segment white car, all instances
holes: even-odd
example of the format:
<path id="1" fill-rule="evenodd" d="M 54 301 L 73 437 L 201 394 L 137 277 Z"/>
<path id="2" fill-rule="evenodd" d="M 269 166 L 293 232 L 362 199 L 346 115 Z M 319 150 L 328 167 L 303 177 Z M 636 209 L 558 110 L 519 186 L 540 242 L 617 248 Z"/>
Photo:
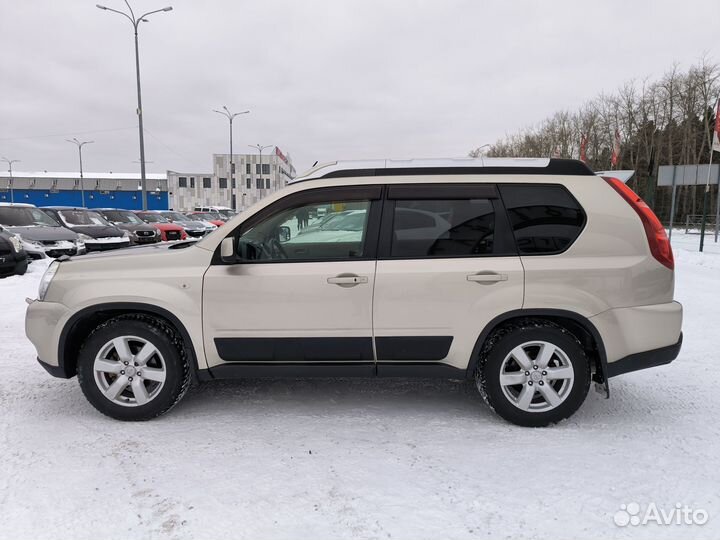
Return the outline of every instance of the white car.
<path id="1" fill-rule="evenodd" d="M 102 413 L 121 420 L 146 420 L 165 413 L 181 399 L 192 380 L 277 376 L 447 377 L 472 380 L 489 406 L 504 419 L 522 426 L 545 426 L 569 417 L 582 405 L 592 382 L 609 397 L 609 378 L 629 372 L 669 363 L 677 357 L 682 343 L 682 306 L 674 300 L 674 258 L 665 230 L 653 212 L 620 179 L 596 176 L 584 163 L 570 159 L 483 159 L 334 163 L 319 167 L 260 202 L 198 242 L 136 249 L 133 254 L 107 254 L 52 263 L 41 281 L 38 296 L 27 308 L 26 331 L 45 370 L 65 379 L 76 375 L 87 399 Z M 321 207 L 348 210 L 337 230 L 292 234 L 294 225 Z M 625 387 L 624 400 L 628 398 L 634 387 Z"/>
<path id="2" fill-rule="evenodd" d="M 59 257 L 63 255 L 78 255 L 86 252 L 85 242 L 81 236 L 68 228 L 62 226 L 53 218 L 43 211 L 31 204 L 19 203 L 0 203 L 0 225 L 4 226 L 6 230 L 17 236 L 21 240 L 23 249 L 31 259 L 39 259 L 47 257 Z"/>

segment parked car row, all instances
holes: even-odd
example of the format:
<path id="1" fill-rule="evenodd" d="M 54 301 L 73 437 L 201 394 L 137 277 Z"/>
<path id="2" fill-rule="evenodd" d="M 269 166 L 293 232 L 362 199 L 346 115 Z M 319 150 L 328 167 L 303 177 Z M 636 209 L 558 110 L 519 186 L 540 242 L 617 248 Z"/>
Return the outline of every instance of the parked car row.
<path id="1" fill-rule="evenodd" d="M 31 204 L 17 203 L 0 203 L 0 223 L 7 235 L 12 236 L 29 258 L 34 259 L 67 255 L 78 255 L 93 251 L 100 251 L 167 241 L 181 241 L 189 238 L 200 238 L 222 225 L 228 218 L 214 211 L 184 213 L 176 211 L 135 211 L 113 208 L 88 209 L 83 207 L 72 207 L 58 206 L 38 208 Z"/>

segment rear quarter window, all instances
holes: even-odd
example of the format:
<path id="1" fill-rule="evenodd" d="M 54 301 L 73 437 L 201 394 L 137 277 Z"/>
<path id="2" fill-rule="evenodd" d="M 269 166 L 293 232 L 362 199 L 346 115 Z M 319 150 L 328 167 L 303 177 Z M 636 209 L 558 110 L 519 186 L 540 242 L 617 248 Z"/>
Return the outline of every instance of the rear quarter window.
<path id="1" fill-rule="evenodd" d="M 569 248 L 580 234 L 586 221 L 585 214 L 579 204 L 564 186 L 551 185 L 505 184 L 498 187 L 508 215 L 519 253 L 523 255 L 536 255 L 561 253 Z"/>

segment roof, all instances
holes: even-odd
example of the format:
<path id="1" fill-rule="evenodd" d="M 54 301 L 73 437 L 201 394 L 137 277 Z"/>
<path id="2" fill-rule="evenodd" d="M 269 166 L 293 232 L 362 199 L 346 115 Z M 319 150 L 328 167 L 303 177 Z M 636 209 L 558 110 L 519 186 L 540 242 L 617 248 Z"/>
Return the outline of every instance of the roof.
<path id="1" fill-rule="evenodd" d="M 79 179 L 79 172 L 59 172 L 37 171 L 13 171 L 12 175 L 14 179 L 27 178 L 71 179 Z M 129 180 L 140 180 L 142 176 L 138 173 L 123 173 L 105 172 L 101 173 L 93 172 L 83 172 L 84 179 L 106 179 Z M 150 173 L 146 173 L 146 179 L 153 180 L 163 180 L 167 179 L 167 174 Z M 1 171 L 0 177 L 10 178 L 9 172 Z"/>
<path id="2" fill-rule="evenodd" d="M 535 158 L 481 158 L 420 159 L 398 160 L 387 159 L 352 161 L 338 161 L 317 165 L 290 183 L 314 179 L 361 176 L 435 175 L 482 174 L 579 175 L 585 176 L 594 174 L 585 163 L 577 160 L 567 159 Z"/>
<path id="3" fill-rule="evenodd" d="M 25 203 L 18 203 L 0 202 L 0 207 L 37 207 L 33 204 Z"/>

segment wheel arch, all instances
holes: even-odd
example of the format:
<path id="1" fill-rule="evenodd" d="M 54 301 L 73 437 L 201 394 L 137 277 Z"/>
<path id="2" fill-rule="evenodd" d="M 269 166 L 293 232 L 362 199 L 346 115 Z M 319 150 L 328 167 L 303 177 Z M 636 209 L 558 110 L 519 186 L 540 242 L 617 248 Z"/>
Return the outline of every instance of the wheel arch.
<path id="1" fill-rule="evenodd" d="M 521 309 L 507 312 L 492 319 L 483 329 L 476 341 L 467 369 L 466 376 L 472 378 L 476 369 L 481 349 L 487 339 L 495 330 L 512 321 L 529 317 L 548 320 L 565 328 L 578 338 L 594 363 L 595 369 L 593 376 L 593 381 L 602 385 L 607 397 L 609 397 L 607 358 L 605 348 L 602 337 L 597 329 L 589 319 L 575 312 L 557 309 Z"/>
<path id="2" fill-rule="evenodd" d="M 91 331 L 100 324 L 118 315 L 131 314 L 144 314 L 165 320 L 170 325 L 180 334 L 189 362 L 190 370 L 193 381 L 197 381 L 198 359 L 190 334 L 179 318 L 166 309 L 154 305 L 137 302 L 112 302 L 99 304 L 87 307 L 72 315 L 62 329 L 58 344 L 58 364 L 68 378 L 75 376 L 77 372 L 77 357 L 81 344 Z"/>

